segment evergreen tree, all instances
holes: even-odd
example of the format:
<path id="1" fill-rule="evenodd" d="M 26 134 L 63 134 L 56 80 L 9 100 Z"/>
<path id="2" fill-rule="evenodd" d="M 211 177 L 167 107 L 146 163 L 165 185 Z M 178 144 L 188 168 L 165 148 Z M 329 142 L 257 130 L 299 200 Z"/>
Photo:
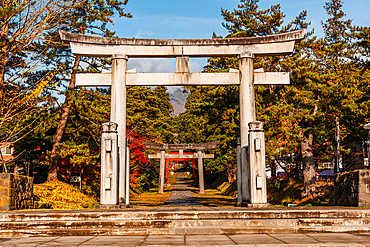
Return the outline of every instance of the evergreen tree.
<path id="1" fill-rule="evenodd" d="M 76 81 L 76 73 L 83 69 L 83 65 L 88 65 L 88 71 L 99 72 L 103 66 L 109 66 L 110 60 L 102 59 L 87 58 L 79 56 L 72 56 L 71 51 L 68 45 L 61 42 L 58 31 L 61 29 L 75 33 L 82 34 L 98 34 L 107 37 L 111 37 L 115 34 L 107 28 L 107 24 L 113 22 L 112 17 L 116 13 L 121 17 L 131 17 L 131 15 L 124 12 L 124 7 L 128 1 L 103 1 L 83 0 L 79 6 L 72 9 L 67 14 L 59 16 L 59 19 L 55 20 L 57 24 L 57 29 L 50 30 L 49 34 L 49 38 L 47 42 L 40 43 L 39 49 L 43 49 L 46 45 L 50 49 L 45 55 L 45 63 L 49 64 L 48 69 L 54 69 L 58 67 L 63 67 L 63 71 L 60 71 L 61 83 L 63 80 L 67 82 L 66 91 L 63 93 L 65 97 L 65 101 L 62 108 L 62 114 L 55 133 L 52 144 L 52 157 L 56 152 L 57 146 L 61 144 L 62 140 L 67 124 L 69 114 L 71 110 L 69 102 L 72 96 Z M 57 168 L 54 161 L 52 162 L 49 171 L 48 180 L 57 179 Z"/>
<path id="2" fill-rule="evenodd" d="M 369 118 L 368 105 L 369 73 L 367 69 L 368 64 L 364 54 L 368 54 L 368 29 L 360 27 L 352 28 L 350 20 L 345 20 L 341 1 L 333 0 L 326 3 L 324 7 L 329 17 L 323 24 L 325 37 L 320 39 L 311 36 L 313 32 L 309 33 L 304 40 L 296 43 L 294 53 L 288 56 L 254 58 L 254 68 L 262 68 L 266 71 L 291 71 L 291 86 L 255 86 L 256 98 L 257 119 L 265 123 L 267 163 L 272 165 L 281 164 L 290 176 L 298 173 L 297 168 L 302 168 L 304 176 L 304 196 L 315 196 L 315 183 L 316 173 L 315 162 L 331 161 L 334 156 L 333 150 L 335 133 L 335 120 L 340 119 L 341 139 L 351 135 L 365 134 L 361 127 Z M 203 130 L 194 132 L 200 141 L 220 138 L 226 149 L 221 151 L 223 165 L 216 166 L 217 159 L 210 163 L 218 169 L 226 167 L 226 162 L 233 162 L 237 135 L 239 131 L 238 87 L 192 87 L 186 111 L 181 117 L 190 119 L 197 124 L 202 116 Z M 222 14 L 227 23 L 222 23 L 231 33 L 226 37 L 248 37 L 288 32 L 307 27 L 309 23 L 305 22 L 306 12 L 304 11 L 293 21 L 283 26 L 284 15 L 280 10 L 280 5 L 275 5 L 264 11 L 258 10 L 258 1 L 242 0 L 237 9 L 232 12 L 222 9 Z M 226 72 L 231 68 L 238 68 L 237 58 L 211 58 L 204 72 Z M 357 43 L 353 42 L 357 37 Z"/>
<path id="3" fill-rule="evenodd" d="M 239 86 L 210 86 L 208 87 L 191 87 L 186 107 L 187 111 L 179 117 L 190 119 L 195 123 L 201 123 L 203 128 L 194 132 L 196 137 L 201 136 L 196 142 L 202 142 L 220 139 L 221 143 L 215 152 L 219 158 L 209 162 L 206 168 L 211 170 L 234 169 L 236 159 L 235 155 L 236 139 L 239 135 Z M 300 127 L 289 123 L 296 119 L 292 116 L 291 105 L 284 104 L 283 86 L 256 86 L 256 97 L 257 119 L 264 121 L 270 120 L 265 126 L 268 152 L 269 157 L 277 156 L 283 158 L 282 162 L 287 163 L 288 155 L 297 150 L 297 144 L 293 145 L 285 138 L 300 139 L 299 135 Z M 306 12 L 304 11 L 293 21 L 286 25 L 282 25 L 285 16 L 278 5 L 274 5 L 265 10 L 258 10 L 258 1 L 250 0 L 243 0 L 234 11 L 220 10 L 226 22 L 222 25 L 230 31 L 228 37 L 249 37 L 270 35 L 292 31 L 307 27 L 309 23 L 305 23 Z M 238 69 L 238 62 L 236 58 L 221 58 L 208 59 L 208 65 L 204 68 L 204 72 L 226 72 L 231 68 Z M 267 71 L 285 71 L 281 66 L 284 57 L 263 57 L 254 59 L 255 68 L 263 68 Z M 292 125 L 297 129 L 292 133 L 288 130 Z M 281 127 L 282 131 L 272 127 Z M 213 38 L 221 38 L 215 34 Z M 182 136 L 186 135 L 182 131 Z"/>
<path id="4" fill-rule="evenodd" d="M 352 26 L 352 20 L 345 19 L 345 15 L 342 9 L 343 2 L 331 0 L 326 3 L 324 7 L 329 17 L 326 21 L 322 23 L 325 35 L 324 38 L 319 40 L 320 47 L 314 50 L 320 71 L 318 78 L 319 82 L 318 92 L 319 104 L 322 113 L 319 119 L 325 132 L 321 132 L 321 136 L 332 142 L 335 147 L 335 122 L 339 121 L 340 127 L 340 140 L 350 137 L 362 138 L 366 137 L 366 132 L 359 126 L 363 126 L 369 118 L 369 98 L 363 97 L 369 93 L 369 71 L 365 61 L 360 59 L 366 57 L 366 49 L 362 49 L 361 44 L 356 45 L 356 33 L 352 32 L 357 29 Z M 361 30 L 366 30 L 366 28 L 358 28 Z"/>
<path id="5" fill-rule="evenodd" d="M 56 150 L 53 155 L 50 149 L 55 131 L 62 113 L 59 108 L 51 108 L 49 112 L 43 111 L 31 116 L 25 124 L 24 132 L 33 132 L 30 136 L 17 143 L 15 152 L 31 167 L 30 174 L 34 174 L 37 183 L 44 182 L 47 177 L 47 169 L 53 161 L 58 170 L 58 179 L 68 182 L 71 174 L 81 174 L 83 191 L 88 193 L 99 194 L 100 186 L 100 168 L 101 132 L 102 123 L 110 121 L 110 90 L 104 89 L 90 89 L 80 88 L 73 91 L 69 103 L 70 111 L 67 126 L 63 136 L 63 143 L 57 146 Z M 155 185 L 155 179 L 158 172 L 158 168 L 155 163 L 149 163 L 146 157 L 146 150 L 142 143 L 143 140 L 147 141 L 166 142 L 174 137 L 168 128 L 172 126 L 171 119 L 172 106 L 169 102 L 169 97 L 165 87 L 153 89 L 149 87 L 129 87 L 127 94 L 127 137 L 130 141 L 131 163 L 131 187 L 139 193 L 143 188 L 147 189 Z"/>

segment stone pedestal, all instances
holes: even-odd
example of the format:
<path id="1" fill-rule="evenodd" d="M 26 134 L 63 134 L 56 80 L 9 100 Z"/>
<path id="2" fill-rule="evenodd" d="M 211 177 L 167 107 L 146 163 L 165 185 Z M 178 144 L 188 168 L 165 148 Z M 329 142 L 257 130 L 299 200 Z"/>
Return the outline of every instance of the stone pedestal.
<path id="1" fill-rule="evenodd" d="M 117 210 L 126 208 L 130 208 L 130 205 L 99 205 L 95 208 L 97 209 L 104 210 Z"/>
<path id="2" fill-rule="evenodd" d="M 267 188 L 266 183 L 265 160 L 265 140 L 263 126 L 262 122 L 255 121 L 249 123 L 248 145 L 246 147 L 242 147 L 238 141 L 237 150 L 237 173 L 238 195 L 237 206 L 260 208 L 270 207 L 271 205 L 267 203 Z"/>
<path id="3" fill-rule="evenodd" d="M 125 188 L 126 189 L 125 194 L 125 204 L 128 208 L 129 207 L 130 201 L 129 197 L 130 191 L 130 151 L 128 143 L 127 142 L 126 153 L 126 171 L 125 176 L 126 174 L 125 183 L 126 183 Z"/>
<path id="4" fill-rule="evenodd" d="M 240 137 L 238 137 L 237 140 L 237 147 L 236 151 L 237 155 L 237 206 L 241 206 L 242 201 L 241 192 L 242 194 L 241 189 L 242 182 L 241 177 L 242 179 L 241 172 L 241 148 Z"/>
<path id="5" fill-rule="evenodd" d="M 33 185 L 32 178 L 29 177 L 10 174 L 0 174 L 0 210 L 16 210 L 23 209 L 38 208 L 34 201 L 33 189 Z"/>
<path id="6" fill-rule="evenodd" d="M 117 124 L 113 122 L 109 122 L 107 123 L 103 123 L 102 128 L 101 153 L 101 196 L 100 201 L 101 205 L 117 205 L 119 200 L 118 199 L 118 143 Z"/>
<path id="7" fill-rule="evenodd" d="M 249 122 L 249 148 L 248 153 L 250 181 L 250 200 L 251 204 L 257 204 L 257 207 L 261 207 L 261 204 L 267 204 L 267 188 L 266 183 L 265 160 L 265 140 L 263 127 L 263 123 L 258 121 L 254 122 Z"/>
<path id="8" fill-rule="evenodd" d="M 370 207 L 370 170 L 359 170 L 335 176 L 335 188 L 334 193 L 330 200 L 330 205 L 337 206 L 343 206 L 366 207 Z"/>

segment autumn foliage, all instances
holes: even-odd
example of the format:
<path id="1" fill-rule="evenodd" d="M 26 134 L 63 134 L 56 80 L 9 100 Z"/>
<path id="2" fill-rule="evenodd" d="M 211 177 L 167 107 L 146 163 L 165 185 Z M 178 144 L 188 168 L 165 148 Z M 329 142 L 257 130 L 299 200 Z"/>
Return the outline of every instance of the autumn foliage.
<path id="1" fill-rule="evenodd" d="M 34 186 L 34 194 L 38 200 L 38 203 L 50 205 L 52 209 L 78 209 L 95 208 L 98 204 L 96 199 L 90 196 L 88 196 L 82 193 L 76 188 L 66 183 L 56 180 L 53 180 L 40 184 Z"/>
<path id="2" fill-rule="evenodd" d="M 365 27 L 354 27 L 352 21 L 347 19 L 342 9 L 343 2 L 339 0 L 328 0 L 324 6 L 329 19 L 321 21 L 325 37 L 316 37 L 307 20 L 307 11 L 302 11 L 296 18 L 289 22 L 285 22 L 285 16 L 279 3 L 266 9 L 259 9 L 258 0 L 242 0 L 235 10 L 220 9 L 224 20 L 222 24 L 228 31 L 227 38 L 238 37 L 253 37 L 284 33 L 301 29 L 307 29 L 305 39 L 296 43 L 294 52 L 290 56 L 254 57 L 254 69 L 263 68 L 265 72 L 276 72 L 283 71 L 290 72 L 290 85 L 255 86 L 256 100 L 257 120 L 264 122 L 266 142 L 266 163 L 272 170 L 278 167 L 284 169 L 288 177 L 304 176 L 304 195 L 315 196 L 316 165 L 326 162 L 332 162 L 335 156 L 335 123 L 339 120 L 340 130 L 340 143 L 350 137 L 360 141 L 368 138 L 368 133 L 362 128 L 370 119 L 369 57 L 369 30 Z M 235 170 L 236 161 L 235 152 L 240 123 L 239 106 L 239 86 L 214 86 L 200 87 L 186 87 L 190 92 L 186 105 L 186 111 L 178 117 L 179 137 L 183 142 L 206 142 L 216 140 L 222 140 L 215 152 L 217 159 L 206 161 L 206 170 L 216 171 L 225 170 L 232 174 Z M 204 73 L 227 72 L 231 69 L 238 69 L 238 58 L 218 57 L 208 59 L 208 63 L 204 68 Z M 215 34 L 213 38 L 224 38 Z"/>
<path id="3" fill-rule="evenodd" d="M 43 183 L 47 178 L 68 182 L 72 174 L 80 174 L 82 181 L 82 192 L 98 197 L 100 190 L 100 168 L 101 124 L 110 121 L 110 88 L 89 89 L 75 87 L 76 73 L 98 73 L 111 68 L 111 60 L 107 58 L 90 58 L 72 55 L 68 44 L 61 42 L 58 31 L 62 29 L 75 33 L 112 37 L 116 34 L 107 28 L 113 21 L 113 16 L 132 17 L 123 11 L 128 1 L 82 1 L 64 1 L 60 2 L 52 0 L 26 1 L 2 1 L 0 15 L 1 37 L 0 72 L 0 133 L 7 133 L 0 137 L 11 141 L 15 149 L 15 159 L 7 165 L 12 167 L 23 166 L 30 176 L 34 176 L 36 183 Z M 318 38 L 307 20 L 307 11 L 303 10 L 288 23 L 279 3 L 260 10 L 257 0 L 242 0 L 235 10 L 220 9 L 224 20 L 223 25 L 228 32 L 227 38 L 264 36 L 284 33 L 301 29 L 307 29 L 304 39 L 296 43 L 294 51 L 291 55 L 253 58 L 255 69 L 263 68 L 265 72 L 290 72 L 290 85 L 255 85 L 257 120 L 264 122 L 266 142 L 266 164 L 273 170 L 279 167 L 285 171 L 286 182 L 281 182 L 295 192 L 304 191 L 300 196 L 315 197 L 320 195 L 316 187 L 316 169 L 319 164 L 332 161 L 335 157 L 335 124 L 340 126 L 339 142 L 344 143 L 347 139 L 368 140 L 368 132 L 362 128 L 370 121 L 370 28 L 353 25 L 343 11 L 343 0 L 327 0 L 324 6 L 328 18 L 322 21 L 323 36 Z M 236 151 L 237 138 L 240 134 L 239 86 L 187 86 L 182 89 L 188 92 L 186 111 L 178 116 L 173 116 L 173 110 L 166 87 L 133 87 L 127 86 L 127 133 L 131 155 L 130 188 L 135 194 L 158 186 L 158 162 L 146 159 L 149 151 L 145 150 L 142 140 L 160 143 L 201 143 L 220 140 L 218 147 L 210 152 L 215 154 L 215 159 L 205 161 L 205 175 L 222 170 L 230 182 L 235 179 Z M 238 59 L 229 57 L 215 57 L 208 60 L 203 73 L 227 72 L 231 69 L 238 69 Z M 54 198 L 56 207 L 67 199 L 56 199 L 54 195 L 48 194 L 53 188 L 68 193 L 78 193 L 53 180 L 39 189 L 42 196 Z M 94 203 L 83 203 L 81 198 L 81 208 Z M 224 38 L 214 33 L 213 38 Z M 340 146 L 340 152 L 349 152 Z M 29 27 L 30 33 L 24 30 Z"/>

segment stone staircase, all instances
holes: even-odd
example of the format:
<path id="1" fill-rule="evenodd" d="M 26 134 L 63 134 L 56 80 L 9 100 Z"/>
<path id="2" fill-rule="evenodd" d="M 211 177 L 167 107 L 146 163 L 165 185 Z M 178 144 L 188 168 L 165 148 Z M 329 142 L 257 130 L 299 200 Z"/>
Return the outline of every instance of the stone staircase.
<path id="1" fill-rule="evenodd" d="M 325 209 L 261 209 L 225 208 L 207 208 L 180 208 L 131 209 L 112 211 L 83 210 L 77 211 L 48 211 L 6 212 L 0 213 L 0 237 L 50 236 L 54 236 L 133 235 L 189 235 L 263 233 L 299 233 L 324 232 L 370 233 L 370 209 L 343 208 Z"/>

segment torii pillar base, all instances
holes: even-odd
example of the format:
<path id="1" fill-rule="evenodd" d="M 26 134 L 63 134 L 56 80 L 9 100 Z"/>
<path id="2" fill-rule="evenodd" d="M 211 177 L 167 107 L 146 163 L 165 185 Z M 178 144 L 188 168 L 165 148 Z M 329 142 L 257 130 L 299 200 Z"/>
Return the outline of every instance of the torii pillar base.
<path id="1" fill-rule="evenodd" d="M 238 191 L 238 201 L 237 206 L 256 208 L 267 208 L 272 206 L 267 201 L 267 190 L 265 168 L 265 140 L 263 127 L 263 123 L 258 121 L 249 122 L 248 145 L 244 148 L 240 148 L 240 144 L 238 143 L 237 153 L 238 157 L 237 161 L 238 165 L 238 168 L 244 168 L 246 172 L 246 176 L 238 182 L 240 191 Z M 243 197 L 240 198 L 239 195 L 243 196 L 243 192 L 246 196 L 245 201 Z M 239 171 L 238 178 L 242 177 Z M 246 187 L 245 191 L 242 190 Z"/>
<path id="2" fill-rule="evenodd" d="M 115 210 L 127 208 L 130 208 L 130 205 L 99 205 L 95 208 L 101 210 Z"/>
<path id="3" fill-rule="evenodd" d="M 271 204 L 267 203 L 242 203 L 241 202 L 240 207 L 256 208 L 270 208 L 271 206 Z"/>

